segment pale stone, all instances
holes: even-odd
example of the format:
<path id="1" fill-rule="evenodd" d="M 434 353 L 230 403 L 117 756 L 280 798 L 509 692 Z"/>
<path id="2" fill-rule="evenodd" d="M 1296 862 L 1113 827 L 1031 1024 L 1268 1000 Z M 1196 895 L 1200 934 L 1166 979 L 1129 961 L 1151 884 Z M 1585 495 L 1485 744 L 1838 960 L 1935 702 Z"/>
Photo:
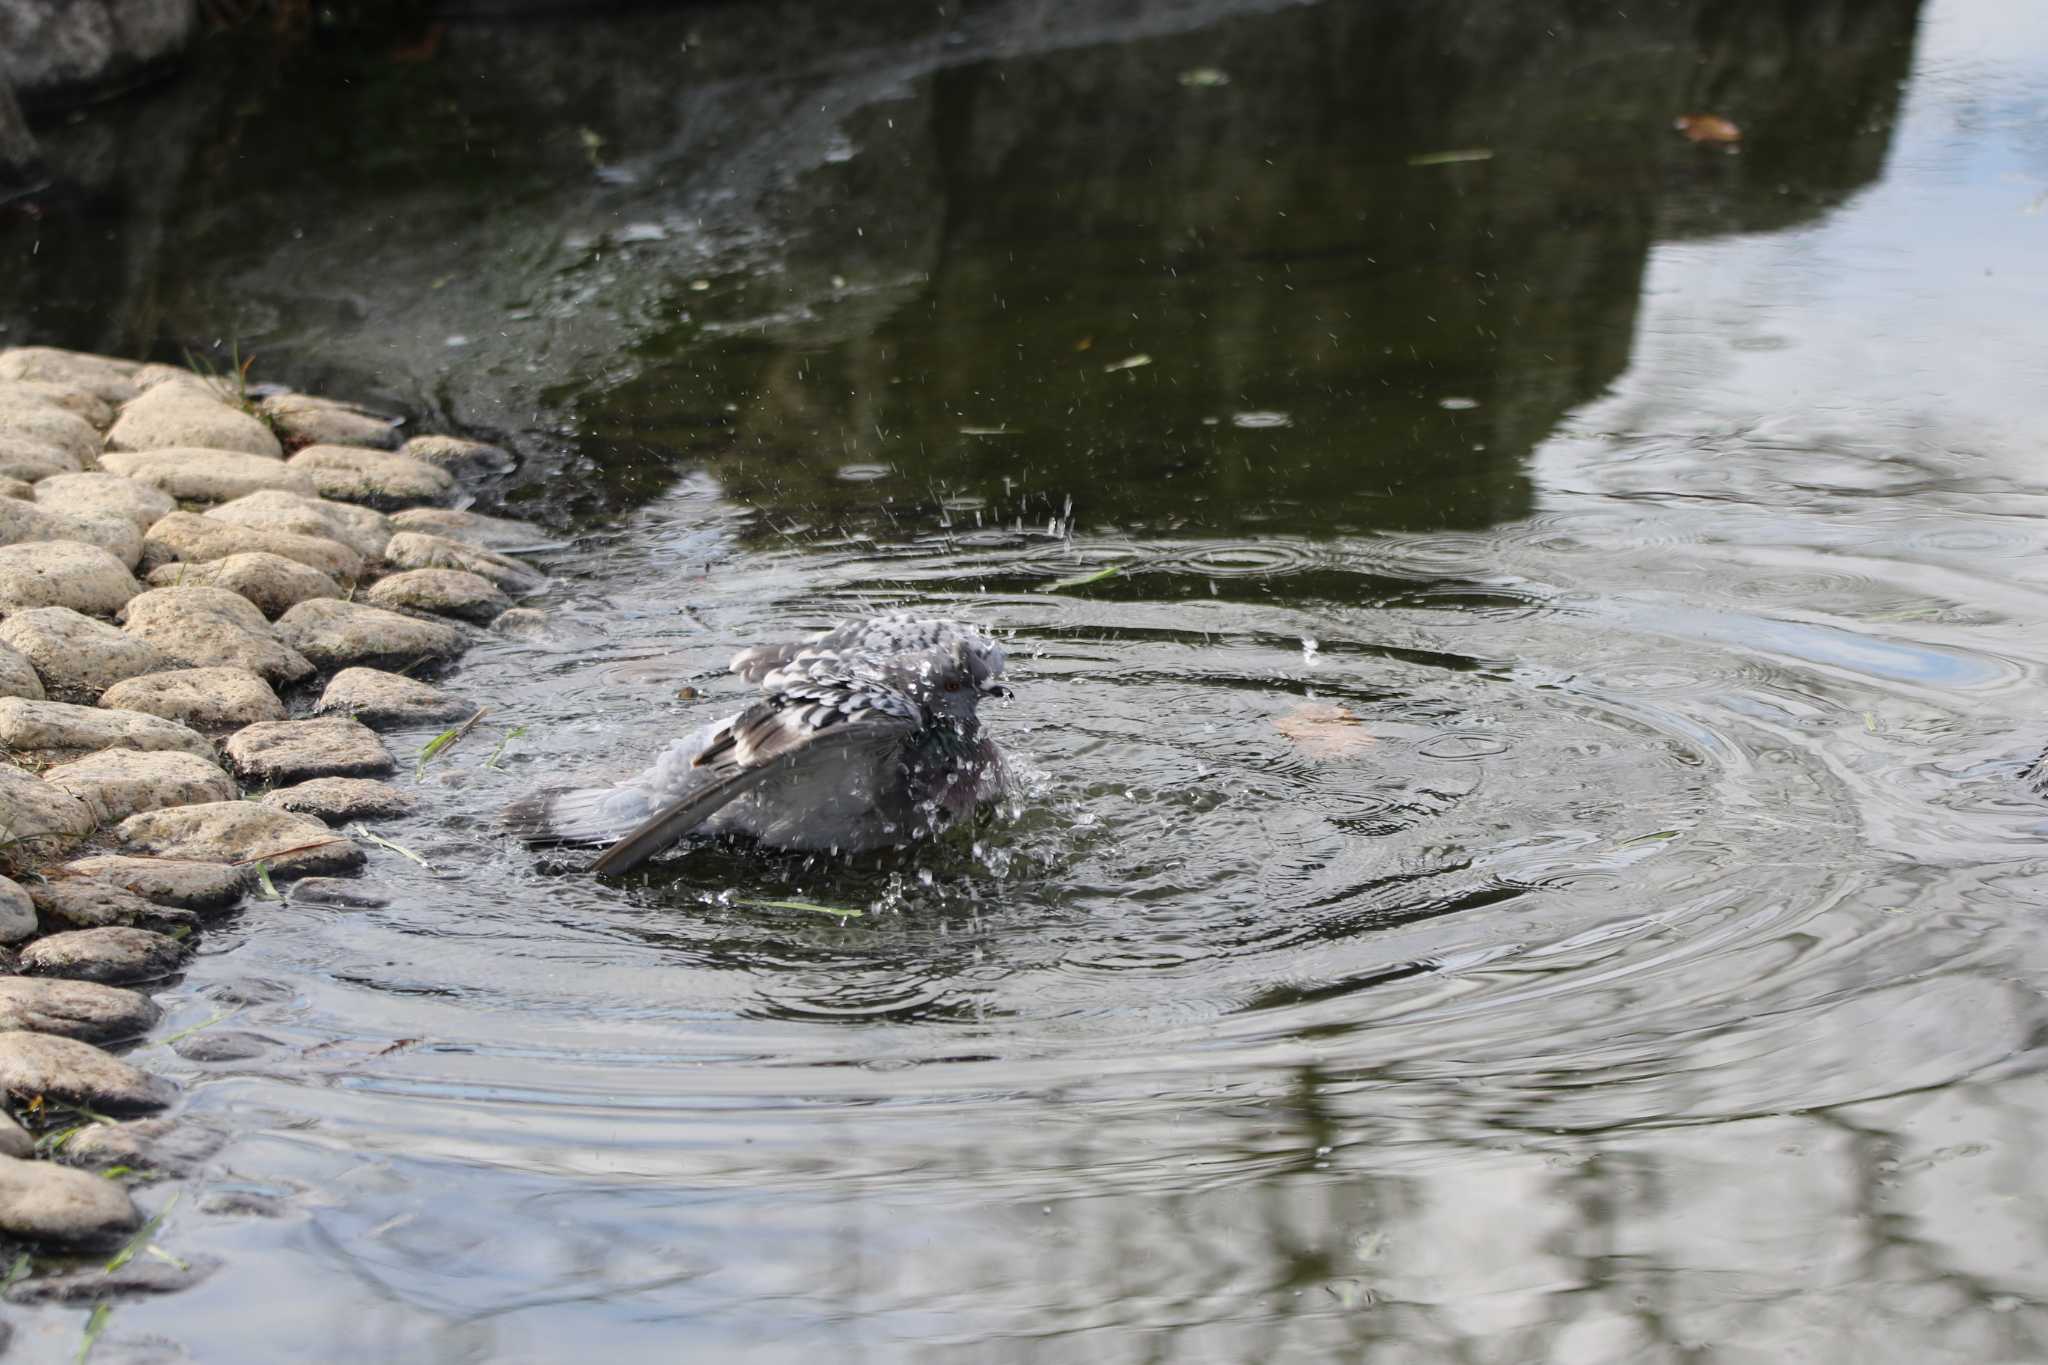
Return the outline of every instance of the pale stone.
<path id="1" fill-rule="evenodd" d="M 532 608 L 511 608 L 493 619 L 488 626 L 492 633 L 508 639 L 532 641 L 546 639 L 551 634 L 549 618 L 545 612 Z"/>
<path id="2" fill-rule="evenodd" d="M 0 475 L 0 497 L 24 501 L 33 502 L 35 497 L 35 485 L 18 478 Z"/>
<path id="3" fill-rule="evenodd" d="M 177 509 L 173 497 L 159 488 L 116 473 L 95 471 L 51 476 L 34 485 L 33 493 L 36 503 L 50 511 L 82 517 L 105 517 L 129 521 L 135 526 L 138 536 L 161 518 Z"/>
<path id="4" fill-rule="evenodd" d="M 153 643 L 174 660 L 195 667 L 228 666 L 252 671 L 275 683 L 291 683 L 314 673 L 313 663 L 286 643 L 250 600 L 220 588 L 195 586 L 150 589 L 131 600 L 122 612 L 125 630 Z"/>
<path id="5" fill-rule="evenodd" d="M 167 1118 L 151 1118 L 111 1124 L 93 1123 L 74 1133 L 63 1145 L 60 1156 L 68 1164 L 95 1169 L 121 1165 L 134 1170 L 155 1170 L 174 1175 L 188 1175 L 197 1164 L 220 1150 L 224 1134 L 198 1123 Z M 188 1041 L 216 1036 L 210 1029 L 188 1035 Z"/>
<path id="6" fill-rule="evenodd" d="M 11 399 L 39 402 L 65 410 L 85 420 L 97 430 L 102 431 L 111 424 L 115 414 L 115 407 L 89 390 L 75 386 L 34 381 L 10 381 L 0 381 L 0 401 Z"/>
<path id="7" fill-rule="evenodd" d="M 182 502 L 223 502 L 263 490 L 279 490 L 308 495 L 314 492 L 313 480 L 279 460 L 250 454 L 179 445 L 136 452 L 108 452 L 100 458 L 101 468 L 157 488 Z"/>
<path id="8" fill-rule="evenodd" d="M 104 751 L 48 769 L 43 780 L 102 806 L 107 821 L 116 821 L 142 811 L 161 807 L 231 800 L 238 794 L 234 780 L 214 762 L 183 752 L 142 752 L 116 749 Z"/>
<path id="9" fill-rule="evenodd" d="M 461 570 L 428 568 L 402 571 L 376 582 L 364 597 L 373 606 L 442 614 L 482 623 L 495 617 L 509 606 L 509 599 L 488 579 Z"/>
<path id="10" fill-rule="evenodd" d="M 100 854 L 74 860 L 64 865 L 65 872 L 94 877 L 122 887 L 156 903 L 198 910 L 222 909 L 240 900 L 254 879 L 252 869 L 207 861 Z"/>
<path id="11" fill-rule="evenodd" d="M 402 530 L 393 536 L 385 549 L 386 560 L 399 568 L 448 568 L 476 574 L 489 580 L 505 591 L 517 595 L 533 592 L 545 583 L 545 576 L 527 565 L 501 554 L 443 537 Z"/>
<path id="12" fill-rule="evenodd" d="M 276 436 L 265 422 L 196 385 L 161 383 L 126 403 L 105 437 L 108 451 L 152 450 L 175 447 L 197 447 L 279 458 L 284 452 Z"/>
<path id="13" fill-rule="evenodd" d="M 284 719 L 287 712 L 265 678 L 245 668 L 206 667 L 176 669 L 118 683 L 99 697 L 100 707 L 148 713 L 206 732 L 234 729 L 251 723 Z"/>
<path id="14" fill-rule="evenodd" d="M 206 517 L 261 529 L 280 531 L 336 541 L 353 548 L 366 559 L 380 559 L 393 531 L 389 517 L 373 509 L 337 501 L 275 490 L 255 492 L 207 510 Z"/>
<path id="15" fill-rule="evenodd" d="M 454 478 L 438 466 L 402 455 L 349 446 L 315 445 L 298 452 L 287 462 L 292 468 L 309 474 L 322 497 L 383 507 L 398 507 L 445 499 L 455 488 Z"/>
<path id="16" fill-rule="evenodd" d="M 13 944 L 33 936 L 39 926 L 31 896 L 10 878 L 0 877 L 0 943 Z"/>
<path id="17" fill-rule="evenodd" d="M 47 694 L 96 696 L 122 680 L 170 667 L 170 661 L 152 645 L 103 622 L 64 607 L 45 607 L 16 612 L 0 622 L 0 642 L 30 659 Z"/>
<path id="18" fill-rule="evenodd" d="M 89 466 L 101 453 L 100 435 L 89 422 L 75 414 L 35 400 L 0 397 L 0 435 L 24 442 L 33 442 L 60 450 L 80 469 Z"/>
<path id="19" fill-rule="evenodd" d="M 68 541 L 94 545 L 107 551 L 131 570 L 141 558 L 142 534 L 126 516 L 69 513 L 21 500 L 0 499 L 0 544 L 22 544 L 34 542 Z"/>
<path id="20" fill-rule="evenodd" d="M 108 403 L 122 404 L 136 397 L 139 391 L 132 379 L 139 366 L 136 362 L 49 347 L 25 346 L 0 350 L 0 380 L 38 382 L 86 390 Z"/>
<path id="21" fill-rule="evenodd" d="M 524 522 L 462 510 L 422 506 L 395 513 L 388 519 L 393 530 L 414 532 L 454 541 L 481 549 L 502 552 L 542 549 L 559 546 L 562 542 L 543 528 Z"/>
<path id="22" fill-rule="evenodd" d="M 384 729 L 427 725 L 465 719 L 476 711 L 474 704 L 417 680 L 373 668 L 351 667 L 338 672 L 329 682 L 315 710 L 321 713 L 337 712 L 354 716 L 370 727 Z"/>
<path id="23" fill-rule="evenodd" d="M 150 586 L 205 586 L 223 589 L 245 597 L 265 615 L 275 617 L 299 602 L 321 597 L 340 598 L 344 592 L 333 578 L 310 566 L 266 552 L 251 551 L 200 562 L 179 561 L 158 566 L 147 576 Z"/>
<path id="24" fill-rule="evenodd" d="M 62 473 L 78 472 L 82 466 L 62 449 L 47 443 L 0 433 L 0 476 L 33 483 Z"/>
<path id="25" fill-rule="evenodd" d="M 33 700 L 43 700 L 46 694 L 30 660 L 10 647 L 0 645 L 0 696 L 24 697 Z"/>
<path id="26" fill-rule="evenodd" d="M 227 740 L 224 749 L 228 760 L 244 778 L 263 783 L 290 783 L 310 778 L 376 775 L 394 770 L 395 763 L 376 734 L 359 722 L 345 716 L 260 723 L 245 727 Z"/>
<path id="27" fill-rule="evenodd" d="M 156 1024 L 161 1012 L 150 998 L 137 992 L 98 983 L 52 978 L 0 977 L 0 1030 L 22 1030 L 67 1037 L 89 1042 L 110 1042 L 142 1035 Z"/>
<path id="28" fill-rule="evenodd" d="M 165 1107 L 175 1092 L 169 1084 L 79 1039 L 16 1030 L 0 1034 L 0 1088 L 17 1095 L 35 1096 L 114 1115 L 151 1111 Z"/>
<path id="29" fill-rule="evenodd" d="M 103 1248 L 119 1242 L 141 1225 L 144 1217 L 120 1184 L 91 1173 L 43 1161 L 30 1161 L 0 1155 L 0 1232 L 34 1243 L 83 1248 Z"/>
<path id="30" fill-rule="evenodd" d="M 214 746 L 203 736 L 182 724 L 138 712 L 21 698 L 0 698 L 0 744 L 12 751 L 47 754 L 120 748 L 153 752 L 179 751 L 211 760 Z"/>
<path id="31" fill-rule="evenodd" d="M 500 447 L 482 442 L 444 435 L 425 435 L 411 438 L 399 450 L 400 454 L 430 463 L 459 475 L 473 473 L 501 473 L 512 469 L 516 463 L 512 455 Z"/>
<path id="32" fill-rule="evenodd" d="M 235 801 L 148 812 L 123 821 L 116 833 L 128 847 L 165 856 L 236 863 L 265 860 L 273 877 L 310 875 L 354 869 L 364 862 L 362 850 L 344 836 L 335 835 L 323 823 L 248 801 Z"/>
<path id="33" fill-rule="evenodd" d="M 0 612 L 61 605 L 91 615 L 111 615 L 142 589 L 124 564 L 101 546 L 70 541 L 0 546 Z"/>
<path id="34" fill-rule="evenodd" d="M 10 1116 L 0 1113 L 0 1155 L 20 1159 L 28 1159 L 34 1155 L 34 1140 L 22 1126 Z M 6 1342 L 6 1334 L 0 1332 L 0 1349 L 4 1349 Z"/>
<path id="35" fill-rule="evenodd" d="M 197 928 L 197 918 L 191 910 L 163 906 L 114 885 L 83 877 L 54 877 L 36 887 L 31 896 L 44 934 L 107 927 L 138 927 L 162 933 L 191 932 Z"/>
<path id="36" fill-rule="evenodd" d="M 109 927 L 68 931 L 37 939 L 21 951 L 22 971 L 35 975 L 116 985 L 155 981 L 171 974 L 182 966 L 185 950 L 177 939 L 151 930 L 128 927 Z"/>
<path id="37" fill-rule="evenodd" d="M 426 659 L 453 657 L 464 648 L 467 637 L 455 627 L 417 619 L 361 604 L 316 599 L 297 605 L 277 620 L 277 632 L 284 641 L 321 667 L 339 667 L 354 664 L 410 664 Z"/>
<path id="38" fill-rule="evenodd" d="M 268 792 L 261 799 L 264 804 L 295 813 L 314 816 L 332 825 L 345 823 L 352 820 L 396 816 L 410 813 L 416 806 L 415 798 L 407 792 L 383 782 L 357 777 L 321 777 Z"/>
<path id="39" fill-rule="evenodd" d="M 331 444 L 389 449 L 398 444 L 398 423 L 342 402 L 295 393 L 270 396 L 258 404 L 261 411 L 288 440 L 302 444 Z"/>
<path id="40" fill-rule="evenodd" d="M 170 561 L 204 562 L 246 552 L 266 552 L 310 566 L 338 580 L 350 583 L 362 573 L 363 556 L 346 544 L 331 539 L 236 524 L 189 512 L 175 512 L 157 521 L 146 534 L 143 563 L 151 570 Z"/>
<path id="41" fill-rule="evenodd" d="M 55 851 L 56 847 L 91 834 L 98 824 L 98 812 L 88 803 L 15 768 L 0 766 L 0 829 L 6 830 L 11 864 L 25 864 Z"/>

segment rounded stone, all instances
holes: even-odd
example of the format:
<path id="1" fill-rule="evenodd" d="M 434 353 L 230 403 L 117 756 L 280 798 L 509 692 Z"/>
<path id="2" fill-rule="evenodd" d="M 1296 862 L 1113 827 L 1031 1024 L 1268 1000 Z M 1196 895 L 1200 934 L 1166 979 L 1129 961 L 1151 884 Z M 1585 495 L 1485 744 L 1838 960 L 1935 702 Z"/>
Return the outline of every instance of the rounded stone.
<path id="1" fill-rule="evenodd" d="M 38 939 L 23 949 L 20 956 L 23 973 L 114 985 L 124 985 L 157 980 L 172 974 L 181 966 L 185 951 L 178 940 L 154 931 L 129 927 L 105 927 L 62 932 Z"/>
<path id="2" fill-rule="evenodd" d="M 399 423 L 342 402 L 295 393 L 270 396 L 259 404 L 260 410 L 290 442 L 307 445 L 331 444 L 389 449 L 398 444 Z"/>
<path id="3" fill-rule="evenodd" d="M 505 555 L 447 538 L 410 531 L 401 531 L 393 535 L 385 550 L 385 559 L 395 566 L 408 569 L 447 568 L 476 574 L 489 580 L 508 593 L 520 595 L 536 591 L 546 583 L 545 576 L 529 566 Z"/>
<path id="4" fill-rule="evenodd" d="M 0 697 L 21 697 L 33 700 L 45 700 L 45 694 L 31 661 L 10 647 L 0 645 Z"/>
<path id="5" fill-rule="evenodd" d="M 240 775 L 253 781 L 269 783 L 295 782 L 310 778 L 365 776 L 393 771 L 396 764 L 374 732 L 356 720 L 340 717 L 258 723 L 244 728 L 228 739 L 223 750 Z"/>
<path id="6" fill-rule="evenodd" d="M 147 714 L 48 701 L 36 701 L 20 698 L 0 698 L 0 743 L 15 751 L 33 751 L 41 755 L 72 754 L 109 749 L 131 749 L 153 751 L 180 751 L 211 760 L 215 750 L 204 736 L 181 724 Z"/>
<path id="7" fill-rule="evenodd" d="M 91 878 L 58 876 L 37 885 L 31 894 L 44 933 L 111 927 L 140 927 L 167 934 L 188 933 L 199 927 L 193 911 L 172 907 L 161 906 L 120 887 Z"/>
<path id="8" fill-rule="evenodd" d="M 161 1010 L 149 997 L 136 991 L 89 981 L 16 976 L 0 978 L 0 1031 L 23 1030 L 98 1043 L 113 1042 L 143 1035 L 157 1023 Z"/>
<path id="9" fill-rule="evenodd" d="M 363 604 L 318 599 L 299 604 L 278 619 L 277 633 L 286 643 L 322 667 L 341 667 L 357 664 L 413 664 L 426 659 L 449 658 L 461 652 L 468 638 L 455 627 L 418 619 Z"/>
<path id="10" fill-rule="evenodd" d="M 362 851 L 347 837 L 334 834 L 323 823 L 249 801 L 231 801 L 173 808 L 140 814 L 121 823 L 116 832 L 123 844 L 134 850 L 168 857 L 247 864 L 262 860 L 274 878 L 353 870 L 365 861 Z"/>
<path id="11" fill-rule="evenodd" d="M 34 1151 L 34 1140 L 20 1124 L 10 1116 L 0 1111 L 0 1155 L 20 1159 L 30 1158 Z M 0 1335 L 0 1351 L 4 1351 L 5 1343 L 4 1335 Z"/>
<path id="12" fill-rule="evenodd" d="M 422 507 L 394 513 L 389 520 L 394 531 L 407 531 L 454 541 L 477 548 L 499 552 L 506 552 L 558 547 L 562 542 L 542 528 L 525 522 L 448 508 Z"/>
<path id="13" fill-rule="evenodd" d="M 24 380 L 0 380 L 0 400 L 11 399 L 40 403 L 61 409 L 81 418 L 101 432 L 112 423 L 115 413 L 114 406 L 90 391 L 76 386 Z"/>
<path id="14" fill-rule="evenodd" d="M 244 552 L 268 552 L 309 566 L 337 580 L 352 581 L 362 573 L 363 556 L 348 545 L 332 539 L 234 523 L 195 513 L 175 512 L 154 523 L 145 537 L 142 563 L 151 570 L 171 561 L 209 561 Z"/>
<path id="15" fill-rule="evenodd" d="M 96 697 L 118 682 L 169 667 L 171 661 L 149 642 L 66 607 L 44 607 L 15 612 L 0 623 L 0 641 L 31 661 L 47 694 Z"/>
<path id="16" fill-rule="evenodd" d="M 515 607 L 502 613 L 490 622 L 489 628 L 492 633 L 507 639 L 533 641 L 547 639 L 551 633 L 549 618 L 545 612 L 535 608 Z"/>
<path id="17" fill-rule="evenodd" d="M 8 878 L 0 877 L 0 944 L 18 943 L 34 935 L 38 928 L 37 914 L 30 895 L 19 884 Z"/>
<path id="18" fill-rule="evenodd" d="M 31 1242 L 81 1248 L 99 1248 L 118 1243 L 142 1224 L 142 1215 L 120 1184 L 90 1173 L 44 1161 L 29 1161 L 0 1155 L 0 1231 Z"/>
<path id="19" fill-rule="evenodd" d="M 211 508 L 204 515 L 209 519 L 256 528 L 336 541 L 357 551 L 364 559 L 380 559 L 392 533 L 391 519 L 374 509 L 322 498 L 266 489 Z"/>
<path id="20" fill-rule="evenodd" d="M 25 865 L 63 845 L 91 834 L 98 824 L 98 813 L 90 803 L 17 769 L 0 764 L 0 828 L 5 828 L 11 841 L 9 865 Z"/>
<path id="21" fill-rule="evenodd" d="M 455 490 L 454 477 L 438 466 L 402 455 L 350 446 L 316 445 L 301 450 L 287 462 L 291 468 L 309 475 L 321 497 L 385 508 L 395 508 L 443 500 Z"/>
<path id="22" fill-rule="evenodd" d="M 0 1032 L 0 1089 L 22 1097 L 37 1096 L 114 1115 L 153 1111 L 164 1107 L 175 1093 L 170 1085 L 90 1044 L 76 1039 L 22 1031 Z"/>
<path id="23" fill-rule="evenodd" d="M 283 704 L 264 677 L 243 667 L 203 667 L 175 669 L 117 683 L 100 696 L 99 707 L 140 712 L 178 722 L 201 732 L 217 732 L 257 722 L 283 720 L 287 714 Z"/>
<path id="24" fill-rule="evenodd" d="M 0 500 L 0 544 L 22 544 L 47 541 L 70 541 L 98 546 L 132 569 L 141 558 L 143 540 L 141 532 L 127 517 L 108 513 L 77 514 L 14 499 Z"/>
<path id="25" fill-rule="evenodd" d="M 125 631 L 154 643 L 173 660 L 194 667 L 232 667 L 254 672 L 275 683 L 291 683 L 312 674 L 314 664 L 284 641 L 255 605 L 241 595 L 218 588 L 193 586 L 150 589 L 128 602 L 122 613 Z M 302 604 L 295 612 L 315 604 Z"/>
<path id="26" fill-rule="evenodd" d="M 122 519 L 133 525 L 139 534 L 177 508 L 173 497 L 156 487 L 112 472 L 93 471 L 54 475 L 33 485 L 36 504 L 50 511 L 78 516 L 96 516 Z"/>
<path id="27" fill-rule="evenodd" d="M 317 817 L 332 826 L 353 820 L 408 815 L 418 804 L 411 794 L 386 783 L 358 777 L 321 777 L 271 791 L 260 798 L 263 803 L 285 811 Z"/>
<path id="28" fill-rule="evenodd" d="M 0 545 L 0 609 L 8 612 L 46 606 L 63 606 L 90 615 L 110 616 L 142 589 L 123 563 L 101 546 L 71 541 Z"/>
<path id="29" fill-rule="evenodd" d="M 429 463 L 458 475 L 508 472 L 517 462 L 510 453 L 497 445 L 445 435 L 424 435 L 411 438 L 399 449 L 399 454 Z"/>
<path id="30" fill-rule="evenodd" d="M 322 597 L 339 598 L 344 594 L 339 584 L 326 574 L 305 564 L 266 552 L 244 552 L 202 562 L 177 562 L 160 565 L 149 574 L 148 581 L 152 587 L 189 586 L 216 587 L 243 596 L 267 616 L 274 617 L 300 602 Z"/>
<path id="31" fill-rule="evenodd" d="M 0 434 L 0 476 L 31 483 L 59 474 L 78 472 L 80 466 L 61 449 L 42 442 Z"/>
<path id="32" fill-rule="evenodd" d="M 468 718 L 477 709 L 472 703 L 414 679 L 372 668 L 354 667 L 341 670 L 330 680 L 315 710 L 320 713 L 336 712 L 351 715 L 373 728 L 386 729 L 436 724 Z"/>
<path id="33" fill-rule="evenodd" d="M 224 502 L 259 490 L 270 489 L 309 494 L 315 490 L 311 479 L 275 458 L 216 449 L 180 446 L 136 452 L 108 452 L 100 457 L 101 468 L 159 489 L 177 500 L 189 502 Z"/>
<path id="34" fill-rule="evenodd" d="M 118 821 L 136 813 L 164 807 L 231 800 L 238 794 L 234 780 L 214 762 L 187 752 L 144 752 L 112 748 L 44 771 L 43 780 L 99 805 L 108 821 Z"/>
<path id="35" fill-rule="evenodd" d="M 176 447 L 242 452 L 274 459 L 282 457 L 282 445 L 265 422 L 214 395 L 202 384 L 173 382 L 157 384 L 124 405 L 105 438 L 107 451 L 145 451 Z"/>
<path id="36" fill-rule="evenodd" d="M 120 404 L 135 398 L 140 390 L 133 379 L 141 365 L 131 360 L 41 346 L 22 346 L 0 351 L 0 380 L 42 383 L 82 389 L 109 403 Z"/>
<path id="37" fill-rule="evenodd" d="M 80 469 L 88 465 L 101 453 L 101 439 L 97 430 L 82 417 L 54 406 L 32 399 L 11 399 L 0 395 L 0 436 L 47 445 L 61 451 Z"/>
<path id="38" fill-rule="evenodd" d="M 378 581 L 364 597 L 374 606 L 452 616 L 480 623 L 493 619 L 510 605 L 508 598 L 488 579 L 459 569 L 427 569 L 405 570 Z"/>
<path id="39" fill-rule="evenodd" d="M 64 865 L 63 871 L 106 881 L 160 904 L 205 911 L 227 907 L 240 900 L 254 880 L 253 869 L 219 862 L 100 854 L 74 860 Z"/>

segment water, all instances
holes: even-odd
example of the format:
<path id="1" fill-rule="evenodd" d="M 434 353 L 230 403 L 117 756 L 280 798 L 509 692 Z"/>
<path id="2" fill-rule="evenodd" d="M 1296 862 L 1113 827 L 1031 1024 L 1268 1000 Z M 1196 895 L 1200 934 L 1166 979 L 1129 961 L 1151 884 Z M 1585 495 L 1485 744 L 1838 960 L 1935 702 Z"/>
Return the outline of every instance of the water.
<path id="1" fill-rule="evenodd" d="M 483 498 L 559 529 L 551 639 L 481 645 L 450 677 L 492 715 L 425 774 L 426 814 L 383 828 L 431 866 L 372 851 L 379 911 L 252 903 L 167 994 L 166 1034 L 228 1016 L 146 1061 L 186 1083 L 185 1122 L 221 1134 L 162 1239 L 227 1264 L 195 1290 L 120 1307 L 99 1349 L 110 1358 L 493 1360 L 745 1360 L 2018 1361 L 2048 1358 L 2040 1067 L 2048 811 L 2017 778 L 2045 741 L 2048 479 L 2042 459 L 2048 25 L 1985 0 L 1906 5 L 1572 7 L 1200 5 L 845 19 L 770 4 L 582 25 L 453 26 L 430 63 L 299 53 L 231 100 L 189 85 L 51 135 L 102 152 L 96 195 L 7 223 L 0 246 L 42 245 L 0 295 L 10 336 L 169 354 L 233 334 L 274 374 L 505 438 L 527 463 Z M 963 614 L 1011 635 L 1017 700 L 991 716 L 1025 776 L 1011 805 L 945 847 L 842 864 L 710 848 L 619 889 L 535 859 L 492 831 L 495 808 L 532 785 L 619 770 L 741 693 L 721 667 L 736 646 L 899 605 Z M 79 1310 L 13 1311 L 31 1359 L 73 1350 Z M 1668 124 L 1699 111 L 1743 125 L 1740 155 L 1687 145 Z M 122 118 L 185 137 L 183 156 L 114 152 Z M 853 921 L 742 904 L 786 898 L 864 909 Z"/>

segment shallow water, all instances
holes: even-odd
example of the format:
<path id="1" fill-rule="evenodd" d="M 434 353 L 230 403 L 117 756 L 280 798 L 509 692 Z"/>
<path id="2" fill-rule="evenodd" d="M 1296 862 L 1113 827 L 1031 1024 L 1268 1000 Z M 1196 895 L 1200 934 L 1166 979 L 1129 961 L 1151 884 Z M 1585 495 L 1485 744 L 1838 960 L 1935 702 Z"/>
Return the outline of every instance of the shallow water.
<path id="1" fill-rule="evenodd" d="M 108 1358 L 490 1360 L 612 1359 L 2025 1361 L 2048 1357 L 2041 1057 L 2048 810 L 2018 778 L 2048 737 L 2039 688 L 2047 656 L 2048 24 L 1983 0 L 1910 5 L 1667 5 L 1631 17 L 1573 7 L 1132 5 L 1110 18 L 1008 7 L 843 34 L 771 5 L 578 26 L 452 27 L 434 63 L 306 56 L 229 115 L 157 98 L 203 126 L 185 188 L 156 201 L 131 166 L 56 221 L 113 235 L 126 277 L 17 276 L 4 336 L 165 352 L 232 330 L 275 374 L 501 436 L 527 461 L 484 499 L 557 528 L 549 639 L 479 646 L 448 678 L 492 714 L 424 773 L 428 815 L 379 827 L 430 865 L 373 849 L 377 911 L 253 903 L 168 994 L 165 1033 L 217 1021 L 148 1061 L 186 1083 L 185 1116 L 230 1135 L 171 1215 L 165 1245 L 227 1259 L 198 1289 L 120 1307 L 99 1348 Z M 943 847 L 840 863 L 707 847 L 619 888 L 536 859 L 492 831 L 493 811 L 532 785 L 621 770 L 743 692 L 721 669 L 734 647 L 901 605 L 967 616 L 1011 636 L 1017 699 L 991 716 L 1023 776 L 1006 808 Z M 30 1354 L 73 1350 L 81 1311 L 15 1312 Z M 1744 125 L 1740 155 L 1685 144 L 1669 119 L 1704 110 Z M 866 911 L 844 922 L 744 903 L 794 898 Z M 52 240 L 48 219 L 7 223 L 4 244 Z"/>

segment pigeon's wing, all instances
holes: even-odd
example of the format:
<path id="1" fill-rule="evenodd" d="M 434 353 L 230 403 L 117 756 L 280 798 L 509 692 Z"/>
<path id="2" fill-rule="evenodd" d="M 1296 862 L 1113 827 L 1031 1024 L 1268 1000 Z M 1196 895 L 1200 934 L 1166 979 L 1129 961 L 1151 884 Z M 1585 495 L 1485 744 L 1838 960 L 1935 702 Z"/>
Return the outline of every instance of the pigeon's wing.
<path id="1" fill-rule="evenodd" d="M 875 617 L 850 619 L 825 632 L 797 642 L 753 646 L 734 655 L 728 670 L 751 683 L 774 689 L 785 682 L 813 676 L 820 667 L 831 669 L 843 659 L 925 652 L 949 646 L 958 639 L 979 633 L 951 620 L 920 618 L 904 612 Z"/>
<path id="2" fill-rule="evenodd" d="M 767 780 L 827 763 L 864 748 L 883 749 L 902 742 L 923 723 L 923 713 L 913 700 L 890 688 L 858 678 L 842 677 L 790 685 L 753 706 L 713 734 L 692 766 L 711 770 L 708 782 L 658 811 L 608 849 L 592 866 L 599 876 L 631 871 Z"/>

